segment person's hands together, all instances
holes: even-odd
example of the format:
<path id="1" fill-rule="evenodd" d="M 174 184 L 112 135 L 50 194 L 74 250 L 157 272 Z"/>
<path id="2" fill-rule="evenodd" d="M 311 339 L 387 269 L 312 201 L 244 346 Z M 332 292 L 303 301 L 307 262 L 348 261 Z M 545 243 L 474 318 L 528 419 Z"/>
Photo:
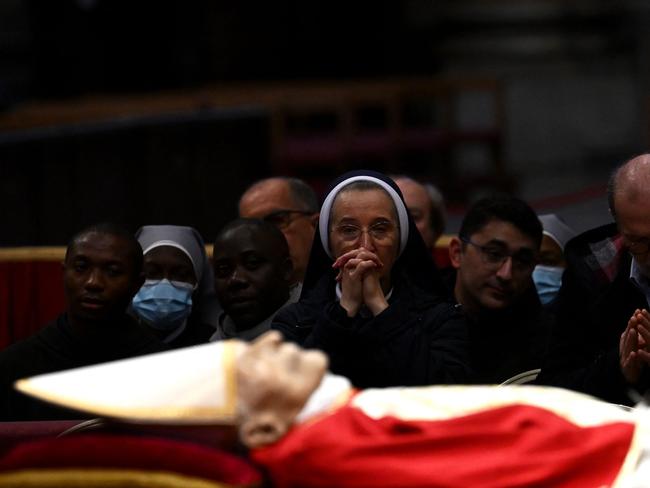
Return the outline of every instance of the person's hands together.
<path id="1" fill-rule="evenodd" d="M 646 309 L 641 310 L 637 309 L 629 320 L 626 329 L 621 335 L 619 343 L 619 349 L 620 365 L 623 375 L 628 383 L 635 384 L 639 381 L 643 368 L 650 363 L 650 314 Z"/>
<path id="2" fill-rule="evenodd" d="M 332 267 L 339 270 L 336 280 L 341 284 L 341 294 L 340 304 L 346 311 L 349 317 L 355 316 L 362 304 L 366 304 L 373 314 L 382 306 L 381 301 L 385 302 L 378 277 L 378 270 L 384 265 L 374 253 L 362 247 L 350 251 L 338 257 Z"/>
<path id="3" fill-rule="evenodd" d="M 383 292 L 379 276 L 379 268 L 369 269 L 364 275 L 363 280 L 363 302 L 368 308 L 374 316 L 376 316 L 388 307 L 388 303 Z"/>

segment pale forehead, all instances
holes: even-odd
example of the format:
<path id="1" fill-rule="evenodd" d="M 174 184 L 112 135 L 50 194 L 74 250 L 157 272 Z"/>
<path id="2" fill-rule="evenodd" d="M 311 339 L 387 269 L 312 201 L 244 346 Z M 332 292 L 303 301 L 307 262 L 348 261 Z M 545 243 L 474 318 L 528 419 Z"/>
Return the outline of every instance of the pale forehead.
<path id="1" fill-rule="evenodd" d="M 618 170 L 616 181 L 616 187 L 615 200 L 621 199 L 633 202 L 635 202 L 641 199 L 647 201 L 650 196 L 650 155 L 645 154 L 637 157 L 631 160 Z"/>
<path id="2" fill-rule="evenodd" d="M 250 188 L 241 198 L 239 206 L 239 212 L 242 217 L 256 217 L 263 216 L 273 211 L 281 209 L 293 209 L 294 203 L 290 192 L 288 183 L 285 180 L 273 179 L 261 182 Z"/>
<path id="3" fill-rule="evenodd" d="M 429 198 L 424 186 L 414 180 L 406 179 L 395 180 L 403 195 L 406 202 L 407 206 L 426 206 L 429 202 Z"/>
<path id="4" fill-rule="evenodd" d="M 616 218 L 619 229 L 625 234 L 629 236 L 642 237 L 650 236 L 650 213 L 648 210 L 650 204 L 646 203 L 640 204 L 636 201 L 626 198 L 622 198 L 616 201 Z M 646 202 L 650 202 L 650 197 Z"/>
<path id="5" fill-rule="evenodd" d="M 333 203 L 331 213 L 331 220 L 338 220 L 344 218 L 359 218 L 364 217 L 375 218 L 382 217 L 396 220 L 396 211 L 395 206 L 391 198 L 383 189 L 377 188 L 371 189 L 343 189 L 336 197 Z"/>

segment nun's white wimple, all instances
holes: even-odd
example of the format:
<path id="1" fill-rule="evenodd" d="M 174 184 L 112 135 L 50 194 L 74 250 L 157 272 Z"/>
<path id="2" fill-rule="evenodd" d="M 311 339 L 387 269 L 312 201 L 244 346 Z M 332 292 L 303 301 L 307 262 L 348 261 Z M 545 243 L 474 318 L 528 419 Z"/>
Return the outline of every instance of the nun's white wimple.
<path id="1" fill-rule="evenodd" d="M 380 179 L 371 176 L 363 175 L 359 175 L 347 179 L 338 184 L 329 193 L 322 204 L 319 220 L 319 231 L 321 240 L 325 251 L 330 258 L 334 259 L 329 248 L 329 223 L 331 208 L 335 198 L 342 189 L 352 183 L 358 181 L 366 181 L 374 183 L 380 186 L 386 191 L 393 201 L 398 215 L 400 234 L 400 243 L 398 257 L 402 253 L 408 240 L 409 227 L 408 226 L 408 215 L 406 207 L 396 191 L 387 183 Z"/>
<path id="2" fill-rule="evenodd" d="M 143 250 L 143 255 L 145 255 L 151 250 L 158 247 L 164 246 L 168 246 L 176 248 L 180 250 L 187 255 L 191 262 L 196 274 L 198 279 L 199 274 L 196 271 L 196 265 L 189 251 L 184 247 L 178 243 L 174 241 L 168 240 L 158 240 L 149 245 L 147 248 Z"/>

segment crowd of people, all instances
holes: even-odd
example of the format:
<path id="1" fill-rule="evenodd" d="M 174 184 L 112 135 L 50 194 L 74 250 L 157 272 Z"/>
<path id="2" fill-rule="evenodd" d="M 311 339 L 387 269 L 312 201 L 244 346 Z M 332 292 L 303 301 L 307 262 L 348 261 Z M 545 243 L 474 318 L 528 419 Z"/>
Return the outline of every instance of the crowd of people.
<path id="1" fill-rule="evenodd" d="M 612 403 L 631 405 L 648 389 L 650 356 L 650 189 L 650 155 L 639 155 L 617 168 L 608 183 L 608 200 L 614 223 L 577 235 L 558 215 L 537 215 L 524 200 L 505 194 L 484 197 L 471 205 L 449 244 L 450 268 L 438 269 L 431 254 L 445 227 L 444 201 L 437 189 L 402 175 L 390 177 L 370 170 L 347 173 L 332 183 L 321 204 L 313 190 L 304 181 L 278 176 L 254 183 L 239 198 L 239 218 L 225 225 L 214 239 L 213 252 L 209 258 L 203 238 L 194 228 L 169 225 L 146 225 L 133 235 L 113 224 L 100 224 L 84 229 L 70 240 L 62 267 L 67 310 L 37 333 L 0 351 L 0 420 L 41 420 L 79 417 L 79 413 L 51 406 L 15 391 L 12 384 L 20 378 L 226 339 L 252 340 L 272 329 L 279 331 L 286 341 L 325 352 L 331 372 L 348 378 L 358 388 L 458 384 L 503 384 L 521 378 L 586 393 Z"/>

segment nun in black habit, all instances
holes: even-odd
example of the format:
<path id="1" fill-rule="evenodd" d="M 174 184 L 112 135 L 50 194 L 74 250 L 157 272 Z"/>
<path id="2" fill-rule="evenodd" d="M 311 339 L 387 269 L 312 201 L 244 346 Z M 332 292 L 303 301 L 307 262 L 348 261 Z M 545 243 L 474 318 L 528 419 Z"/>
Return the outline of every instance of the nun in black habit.
<path id="1" fill-rule="evenodd" d="M 280 311 L 273 320 L 272 328 L 281 331 L 286 339 L 299 343 L 304 347 L 321 349 L 329 356 L 331 372 L 348 377 L 359 388 L 416 385 L 464 383 L 470 376 L 466 323 L 459 309 L 445 300 L 439 274 L 407 210 L 399 188 L 391 179 L 380 173 L 369 171 L 356 171 L 344 175 L 334 183 L 321 208 L 318 231 L 315 238 L 299 302 Z"/>

